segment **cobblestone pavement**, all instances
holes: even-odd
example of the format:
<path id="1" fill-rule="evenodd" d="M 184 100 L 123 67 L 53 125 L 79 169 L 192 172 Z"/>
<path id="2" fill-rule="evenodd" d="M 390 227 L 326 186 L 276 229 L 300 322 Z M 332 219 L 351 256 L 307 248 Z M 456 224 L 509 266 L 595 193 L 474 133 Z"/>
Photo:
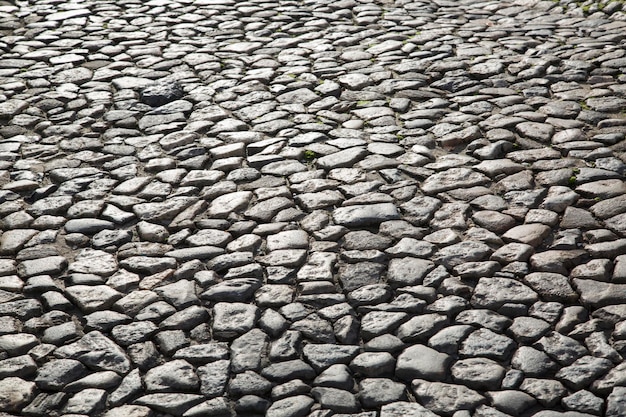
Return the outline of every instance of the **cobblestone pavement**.
<path id="1" fill-rule="evenodd" d="M 300 417 L 502 416 L 570 417 L 626 415 L 626 112 L 626 14 L 623 1 L 313 0 L 295 1 L 175 0 L 22 0 L 0 6 L 0 417 L 21 416 L 109 417 L 234 416 Z"/>

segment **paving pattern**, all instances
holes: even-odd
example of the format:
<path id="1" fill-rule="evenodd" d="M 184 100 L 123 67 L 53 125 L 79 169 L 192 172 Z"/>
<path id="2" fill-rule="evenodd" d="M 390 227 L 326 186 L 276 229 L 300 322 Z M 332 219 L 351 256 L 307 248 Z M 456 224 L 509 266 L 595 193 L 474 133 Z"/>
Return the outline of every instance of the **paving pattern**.
<path id="1" fill-rule="evenodd" d="M 508 417 L 626 416 L 626 185 L 626 7 L 623 1 L 279 0 L 20 0 L 0 5 L 0 416 L 130 417 L 213 416 Z"/>

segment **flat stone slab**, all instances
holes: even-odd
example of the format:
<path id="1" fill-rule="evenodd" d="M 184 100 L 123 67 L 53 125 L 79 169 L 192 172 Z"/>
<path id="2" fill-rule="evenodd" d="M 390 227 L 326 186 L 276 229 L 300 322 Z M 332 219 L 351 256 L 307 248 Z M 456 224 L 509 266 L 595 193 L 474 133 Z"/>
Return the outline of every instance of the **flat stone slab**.
<path id="1" fill-rule="evenodd" d="M 359 205 L 336 208 L 333 212 L 333 218 L 336 224 L 348 227 L 353 227 L 380 224 L 385 221 L 400 219 L 400 214 L 396 206 L 392 203 L 379 203 L 381 204 L 363 205 Z"/>
<path id="2" fill-rule="evenodd" d="M 425 179 L 421 186 L 422 190 L 428 194 L 435 194 L 457 188 L 466 188 L 475 186 L 488 184 L 491 180 L 483 174 L 468 168 L 452 168 L 445 171 L 439 172 L 432 175 Z"/>

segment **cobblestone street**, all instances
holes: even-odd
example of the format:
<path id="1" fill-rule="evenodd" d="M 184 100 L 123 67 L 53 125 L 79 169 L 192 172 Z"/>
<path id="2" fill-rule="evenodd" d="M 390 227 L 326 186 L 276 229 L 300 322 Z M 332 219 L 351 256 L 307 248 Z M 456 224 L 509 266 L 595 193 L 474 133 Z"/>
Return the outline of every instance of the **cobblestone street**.
<path id="1" fill-rule="evenodd" d="M 626 411 L 626 4 L 620 0 L 579 1 L 361 0 L 0 0 L 0 417 L 332 417 L 625 417 Z"/>

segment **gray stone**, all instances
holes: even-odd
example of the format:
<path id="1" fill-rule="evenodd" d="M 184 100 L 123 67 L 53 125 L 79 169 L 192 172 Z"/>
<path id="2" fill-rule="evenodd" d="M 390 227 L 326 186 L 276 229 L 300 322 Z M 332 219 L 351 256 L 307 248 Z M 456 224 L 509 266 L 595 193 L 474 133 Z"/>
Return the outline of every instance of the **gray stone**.
<path id="1" fill-rule="evenodd" d="M 359 384 L 359 399 L 362 405 L 367 408 L 373 408 L 400 401 L 406 400 L 406 387 L 405 385 L 387 378 L 365 378 Z"/>
<path id="2" fill-rule="evenodd" d="M 600 415 L 604 405 L 604 401 L 590 392 L 585 390 L 580 390 L 562 399 L 561 403 L 567 410 L 576 411 L 582 413 L 587 413 L 595 415 Z"/>
<path id="3" fill-rule="evenodd" d="M 451 368 L 451 373 L 455 382 L 462 384 L 474 389 L 481 390 L 491 390 L 498 389 L 505 375 L 506 369 L 494 361 L 486 358 L 468 358 L 456 362 Z"/>
<path id="4" fill-rule="evenodd" d="M 17 270 L 18 275 L 23 278 L 39 275 L 55 275 L 60 273 L 67 267 L 67 259 L 62 256 L 49 256 L 39 259 L 27 260 L 23 261 L 18 265 Z"/>
<path id="5" fill-rule="evenodd" d="M 227 344 L 224 342 L 211 342 L 209 343 L 197 344 L 177 350 L 173 356 L 174 359 L 183 359 L 193 364 L 201 364 L 220 360 L 227 359 L 229 355 L 229 350 Z"/>
<path id="6" fill-rule="evenodd" d="M 520 346 L 513 356 L 511 362 L 511 366 L 524 372 L 524 374 L 530 377 L 539 377 L 546 376 L 557 369 L 557 364 L 543 352 L 528 346 Z"/>
<path id="7" fill-rule="evenodd" d="M 523 392 L 510 390 L 505 390 L 503 391 L 498 391 L 488 392 L 487 395 L 494 407 L 509 415 L 520 415 L 532 406 L 536 404 L 536 400 L 531 396 Z"/>
<path id="8" fill-rule="evenodd" d="M 414 342 L 419 341 L 424 342 L 448 323 L 448 320 L 446 316 L 441 314 L 423 314 L 412 318 L 400 325 L 396 333 L 397 336 L 404 342 Z"/>
<path id="9" fill-rule="evenodd" d="M 183 417 L 199 417 L 207 415 L 226 416 L 233 415 L 229 404 L 224 397 L 218 397 L 206 401 L 201 403 L 196 406 L 192 407 L 183 414 Z"/>
<path id="10" fill-rule="evenodd" d="M 258 310 L 255 306 L 241 303 L 217 303 L 213 309 L 213 331 L 215 336 L 220 338 L 229 340 L 243 334 L 252 329 L 257 319 L 259 314 Z"/>
<path id="11" fill-rule="evenodd" d="M 149 85 L 143 88 L 141 92 L 141 100 L 145 103 L 151 106 L 156 107 L 164 105 L 178 99 L 182 98 L 184 93 L 181 85 L 177 82 L 168 82 L 164 80 L 160 82 Z"/>
<path id="12" fill-rule="evenodd" d="M 348 366 L 344 364 L 334 364 L 324 370 L 317 376 L 313 382 L 314 386 L 339 388 L 345 390 L 352 390 L 354 387 L 354 380 Z"/>
<path id="13" fill-rule="evenodd" d="M 479 173 L 468 168 L 453 168 L 440 172 L 430 176 L 422 183 L 422 190 L 428 194 L 434 194 L 450 190 L 454 188 L 461 187 L 469 188 L 469 187 L 487 184 L 490 182 L 489 178 L 480 173 Z"/>
<path id="14" fill-rule="evenodd" d="M 134 401 L 137 404 L 147 406 L 159 411 L 173 415 L 178 417 L 183 415 L 190 408 L 204 400 L 203 396 L 195 394 L 177 393 L 155 393 L 141 396 Z"/>
<path id="15" fill-rule="evenodd" d="M 105 413 L 102 417 L 151 417 L 153 414 L 151 409 L 147 407 L 143 406 L 135 405 L 124 405 L 112 408 Z"/>
<path id="16" fill-rule="evenodd" d="M 229 377 L 229 370 L 230 362 L 227 360 L 217 360 L 197 368 L 197 374 L 200 380 L 200 393 L 208 398 L 213 398 L 221 396 L 225 391 Z"/>
<path id="17" fill-rule="evenodd" d="M 456 354 L 460 346 L 462 340 L 475 329 L 469 325 L 454 325 L 445 327 L 429 339 L 428 344 L 431 347 L 441 352 L 452 354 Z"/>
<path id="18" fill-rule="evenodd" d="M 512 241 L 527 244 L 531 246 L 536 247 L 541 244 L 551 231 L 550 227 L 542 224 L 524 224 L 526 225 L 517 226 L 507 231 L 502 237 L 506 241 Z"/>
<path id="19" fill-rule="evenodd" d="M 399 219 L 399 213 L 397 207 L 391 203 L 382 203 L 380 204 L 374 204 L 366 206 L 362 206 L 358 205 L 338 208 L 333 211 L 333 218 L 335 223 L 348 227 L 354 227 L 379 224 L 386 221 Z"/>
<path id="20" fill-rule="evenodd" d="M 133 322 L 127 325 L 120 325 L 116 326 L 112 329 L 111 334 L 115 340 L 119 345 L 126 346 L 148 340 L 158 329 L 156 325 L 148 321 L 142 321 L 138 322 Z"/>
<path id="21" fill-rule="evenodd" d="M 533 290 L 516 280 L 505 278 L 493 277 L 495 278 L 481 278 L 478 283 L 474 291 L 471 301 L 472 305 L 476 307 L 491 309 L 497 309 L 508 303 L 517 303 L 529 305 L 538 300 L 538 296 Z"/>
<path id="22" fill-rule="evenodd" d="M 521 390 L 536 398 L 539 403 L 540 404 L 545 407 L 551 407 L 555 405 L 567 394 L 567 390 L 565 388 L 560 382 L 548 379 L 525 378 L 520 387 Z"/>
<path id="23" fill-rule="evenodd" d="M 454 267 L 466 262 L 482 261 L 487 259 L 492 252 L 491 248 L 484 243 L 472 241 L 466 241 L 454 244 L 441 249 L 434 255 L 433 259 L 436 263 L 440 263 L 448 268 Z"/>
<path id="24" fill-rule="evenodd" d="M 358 262 L 360 263 L 353 264 L 341 265 L 339 269 L 339 280 L 342 286 L 345 291 L 353 291 L 368 285 L 375 285 L 381 283 L 382 279 L 382 274 L 384 270 L 384 265 L 372 262 Z"/>
<path id="25" fill-rule="evenodd" d="M 626 288 L 626 284 L 615 284 L 585 279 L 572 279 L 574 286 L 580 294 L 580 298 L 582 302 L 595 308 L 602 307 L 613 304 L 623 304 L 626 300 L 624 290 Z"/>
<path id="26" fill-rule="evenodd" d="M 69 399 L 64 408 L 64 412 L 68 414 L 81 414 L 92 415 L 101 411 L 104 409 L 106 402 L 106 398 L 107 394 L 105 390 L 93 388 L 87 388 L 75 394 Z"/>
<path id="27" fill-rule="evenodd" d="M 244 371 L 243 373 L 239 373 L 230 379 L 228 390 L 229 394 L 235 397 L 239 397 L 245 395 L 262 395 L 270 390 L 272 386 L 272 384 L 264 378 L 252 371 Z"/>
<path id="28" fill-rule="evenodd" d="M 304 357 L 318 372 L 323 370 L 332 365 L 340 363 L 347 364 L 356 356 L 359 350 L 358 346 L 340 346 L 328 344 L 306 344 L 302 350 Z"/>
<path id="29" fill-rule="evenodd" d="M 79 360 L 84 364 L 94 369 L 113 371 L 123 375 L 129 372 L 131 368 L 130 361 L 123 350 L 110 339 L 98 331 L 93 331 L 88 333 L 79 340 L 71 344 L 58 348 L 55 353 L 59 356 Z"/>
<path id="30" fill-rule="evenodd" d="M 35 396 L 37 385 L 33 382 L 24 380 L 18 377 L 5 377 L 0 382 L 0 410 L 10 412 L 19 412 L 32 401 Z"/>
<path id="31" fill-rule="evenodd" d="M 365 376 L 376 377 L 393 375 L 395 367 L 395 359 L 390 353 L 384 352 L 364 352 L 355 357 L 350 364 L 350 368 L 356 373 Z"/>
<path id="32" fill-rule="evenodd" d="M 10 355 L 13 356 L 21 355 L 27 353 L 32 348 L 38 345 L 39 341 L 35 335 L 24 333 L 12 333 L 10 332 L 7 334 L 0 335 L 0 349 Z"/>
<path id="33" fill-rule="evenodd" d="M 64 389 L 68 392 L 77 392 L 89 388 L 105 389 L 118 387 L 123 379 L 118 374 L 112 371 L 103 371 L 90 374 L 78 380 L 67 385 Z"/>
<path id="34" fill-rule="evenodd" d="M 543 300 L 550 301 L 557 301 L 567 303 L 575 302 L 578 298 L 578 293 L 575 292 L 571 286 L 567 277 L 559 274 L 544 272 L 538 272 L 529 274 L 524 277 L 524 282 L 538 294 Z"/>
<path id="35" fill-rule="evenodd" d="M 579 358 L 585 355 L 588 351 L 582 345 L 572 338 L 562 335 L 556 332 L 550 332 L 539 340 L 536 345 L 544 351 L 561 365 L 570 365 Z"/>
<path id="36" fill-rule="evenodd" d="M 262 354 L 267 350 L 268 339 L 267 335 L 262 331 L 258 329 L 253 329 L 236 339 L 231 344 L 230 350 L 231 362 L 231 370 L 234 372 L 240 372 L 244 370 L 253 370 L 258 371 L 261 367 Z"/>
<path id="37" fill-rule="evenodd" d="M 75 304 L 85 313 L 89 313 L 108 308 L 121 298 L 122 294 L 106 285 L 97 285 L 93 286 L 87 285 L 74 285 L 66 288 L 66 293 Z"/>
<path id="38" fill-rule="evenodd" d="M 402 258 L 392 259 L 389 263 L 387 275 L 389 284 L 393 287 L 401 287 L 421 284 L 423 279 L 435 266 L 433 262 L 417 258 L 408 257 Z"/>
<path id="39" fill-rule="evenodd" d="M 473 357 L 476 356 L 482 356 L 498 360 L 507 360 L 510 356 L 515 348 L 515 343 L 510 338 L 498 334 L 486 329 L 478 329 L 472 333 L 465 339 L 459 352 L 462 355 Z"/>
<path id="40" fill-rule="evenodd" d="M 420 379 L 414 379 L 411 384 L 414 393 L 419 402 L 432 412 L 449 415 L 459 410 L 467 410 L 472 411 L 480 405 L 486 402 L 485 398 L 477 392 L 470 389 L 462 385 L 458 385 L 439 382 L 430 382 Z"/>
<path id="41" fill-rule="evenodd" d="M 313 368 L 302 360 L 296 359 L 287 361 L 274 363 L 263 369 L 261 375 L 273 381 L 282 382 L 294 379 L 310 380 L 314 378 L 316 374 Z"/>
<path id="42" fill-rule="evenodd" d="M 401 312 L 372 311 L 364 315 L 361 321 L 361 331 L 362 337 L 366 340 L 368 340 L 378 336 L 392 332 L 409 317 L 407 313 Z"/>
<path id="43" fill-rule="evenodd" d="M 618 416 L 622 414 L 626 411 L 626 403 L 625 399 L 626 389 L 623 387 L 615 387 L 610 394 L 607 399 L 607 403 L 606 416 Z"/>
<path id="44" fill-rule="evenodd" d="M 381 408 L 380 417 L 402 417 L 410 415 L 417 417 L 434 417 L 438 415 L 428 409 L 418 403 L 410 402 L 399 401 L 384 405 Z"/>
<path id="45" fill-rule="evenodd" d="M 603 358 L 598 358 L 591 356 L 583 356 L 568 366 L 560 369 L 555 376 L 566 385 L 576 390 L 581 389 L 587 386 L 596 379 L 604 374 L 614 366 L 610 360 Z"/>
<path id="46" fill-rule="evenodd" d="M 317 402 L 324 408 L 330 409 L 336 413 L 351 413 L 359 411 L 360 407 L 355 395 L 347 391 L 335 388 L 321 387 L 316 387 L 311 390 L 311 393 Z"/>
<path id="47" fill-rule="evenodd" d="M 276 401 L 266 410 L 266 417 L 303 417 L 307 415 L 314 403 L 313 399 L 307 396 L 301 395 L 297 395 L 292 397 L 287 398 Z"/>
<path id="48" fill-rule="evenodd" d="M 40 388 L 53 391 L 61 391 L 65 385 L 78 379 L 86 374 L 87 370 L 80 361 L 70 359 L 57 359 L 45 363 L 39 369 L 35 381 Z"/>
<path id="49" fill-rule="evenodd" d="M 423 345 L 414 345 L 404 350 L 398 357 L 396 367 L 396 376 L 407 381 L 411 381 L 416 378 L 427 378 L 434 381 L 443 380 L 445 377 L 452 359 L 449 355 L 442 353 Z"/>
<path id="50" fill-rule="evenodd" d="M 200 381 L 193 368 L 186 360 L 173 360 L 162 365 L 151 369 L 145 374 L 144 381 L 147 392 L 192 392 L 198 389 Z"/>

